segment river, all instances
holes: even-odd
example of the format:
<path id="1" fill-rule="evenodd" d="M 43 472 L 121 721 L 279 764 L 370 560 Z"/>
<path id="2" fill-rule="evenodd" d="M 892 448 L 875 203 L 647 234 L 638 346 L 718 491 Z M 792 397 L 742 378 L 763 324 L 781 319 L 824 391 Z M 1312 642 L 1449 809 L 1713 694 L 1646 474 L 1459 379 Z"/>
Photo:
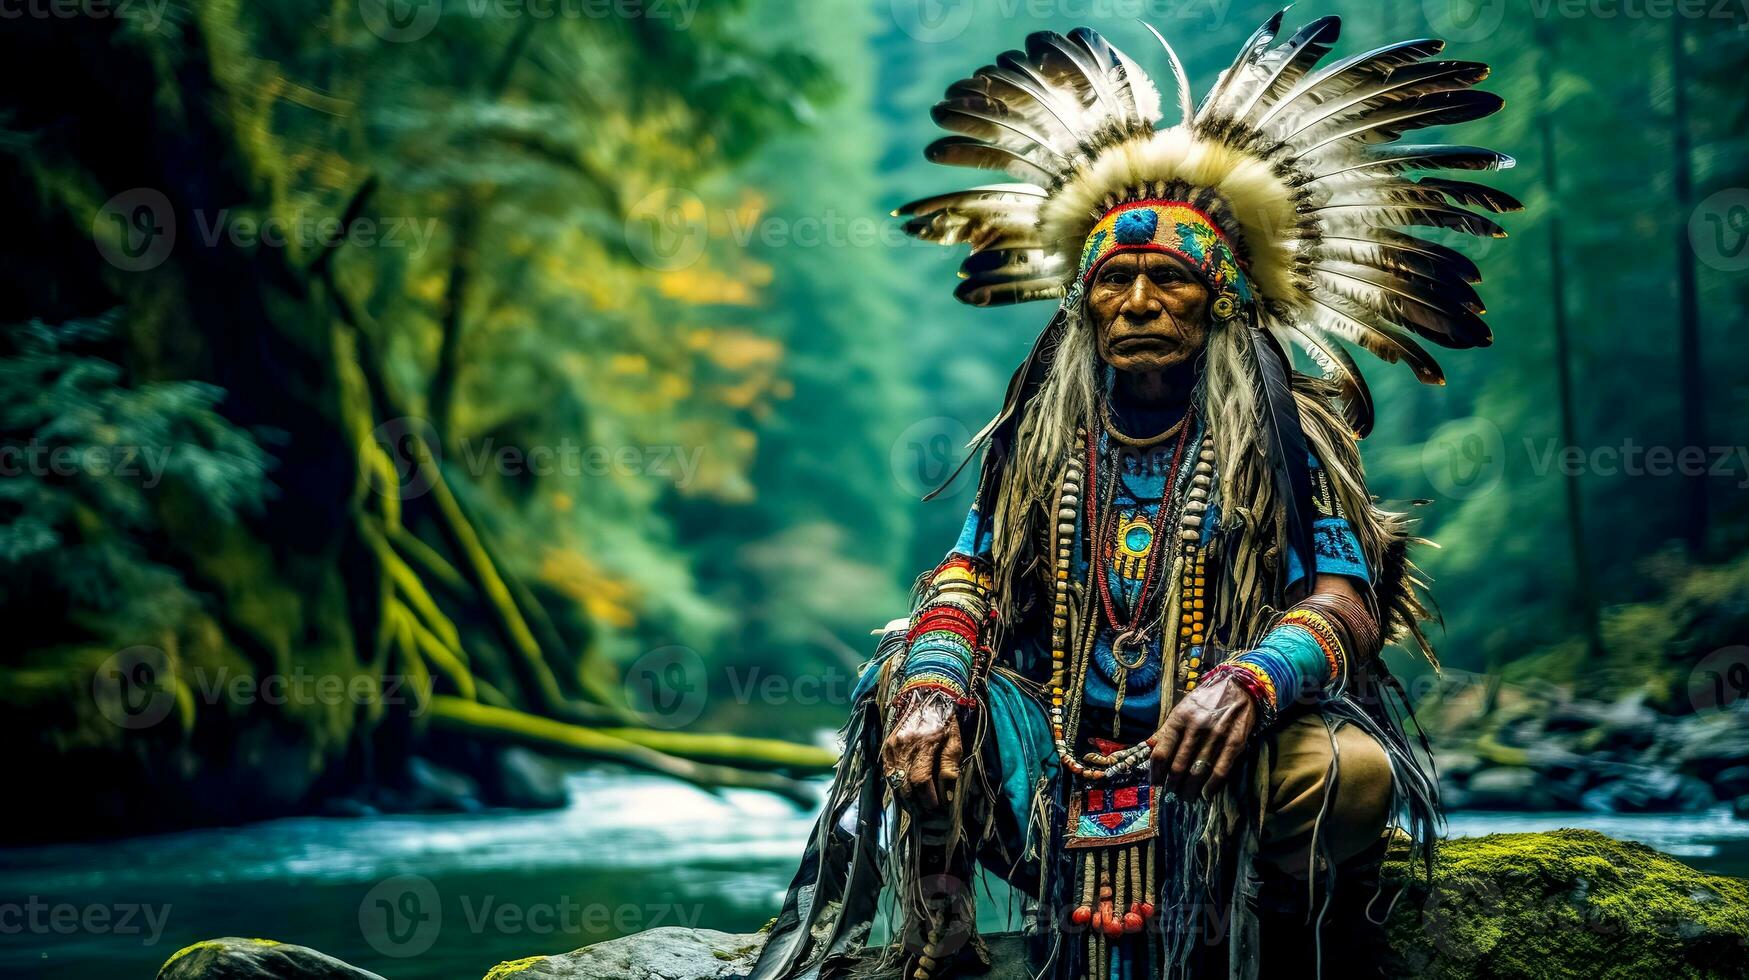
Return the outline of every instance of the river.
<path id="1" fill-rule="evenodd" d="M 311 946 L 395 980 L 472 980 L 501 960 L 565 950 L 660 925 L 693 925 L 750 932 L 774 914 L 813 816 L 769 795 L 751 792 L 710 793 L 649 775 L 589 771 L 570 776 L 573 803 L 564 810 L 346 819 L 302 818 L 103 842 L 0 850 L 0 976 L 72 980 L 149 980 L 168 955 L 198 939 L 230 935 L 262 937 Z M 1449 824 L 1454 836 L 1579 826 L 1642 841 L 1709 871 L 1749 877 L 1749 826 L 1721 810 L 1695 815 L 1634 817 L 1593 814 L 1455 814 Z"/>

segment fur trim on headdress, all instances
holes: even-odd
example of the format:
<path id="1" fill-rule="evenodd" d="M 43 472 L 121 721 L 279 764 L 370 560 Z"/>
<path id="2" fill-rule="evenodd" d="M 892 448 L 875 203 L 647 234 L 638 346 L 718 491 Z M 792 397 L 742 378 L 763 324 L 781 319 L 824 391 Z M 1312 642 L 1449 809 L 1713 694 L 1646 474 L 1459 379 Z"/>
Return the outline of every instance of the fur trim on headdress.
<path id="1" fill-rule="evenodd" d="M 1176 127 L 1109 147 L 1072 173 L 1039 208 L 1038 233 L 1047 248 L 1060 254 L 1075 268 L 1088 234 L 1105 214 L 1127 201 L 1145 199 L 1181 201 L 1202 210 L 1231 241 L 1253 286 L 1267 299 L 1288 299 L 1295 293 L 1293 247 L 1297 244 L 1295 194 L 1270 164 L 1220 143 L 1198 139 L 1182 128 Z"/>

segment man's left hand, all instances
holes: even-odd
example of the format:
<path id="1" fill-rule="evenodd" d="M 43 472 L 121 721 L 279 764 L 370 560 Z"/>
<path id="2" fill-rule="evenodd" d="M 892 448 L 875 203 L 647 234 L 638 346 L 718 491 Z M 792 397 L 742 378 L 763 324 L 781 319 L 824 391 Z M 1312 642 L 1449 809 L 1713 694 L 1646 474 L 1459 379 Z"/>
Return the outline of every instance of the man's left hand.
<path id="1" fill-rule="evenodd" d="M 1183 798 L 1194 799 L 1217 792 L 1226 781 L 1257 726 L 1260 712 L 1249 694 L 1229 677 L 1218 677 L 1207 684 L 1199 685 L 1174 706 L 1158 732 L 1151 758 L 1153 784 Z"/>

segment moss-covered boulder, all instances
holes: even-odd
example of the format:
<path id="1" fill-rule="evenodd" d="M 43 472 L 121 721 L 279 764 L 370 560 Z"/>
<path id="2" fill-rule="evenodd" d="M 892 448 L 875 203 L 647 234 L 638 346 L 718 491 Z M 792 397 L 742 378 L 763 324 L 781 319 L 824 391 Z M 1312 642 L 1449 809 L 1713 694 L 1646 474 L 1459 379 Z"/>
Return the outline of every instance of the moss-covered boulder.
<path id="1" fill-rule="evenodd" d="M 158 973 L 158 980 L 384 980 L 378 975 L 352 966 L 342 961 L 307 947 L 279 943 L 271 940 L 229 937 L 199 942 L 180 950 L 169 958 Z"/>
<path id="2" fill-rule="evenodd" d="M 1638 843 L 1622 842 L 1591 831 L 1566 830 L 1535 834 L 1506 834 L 1450 841 L 1441 846 L 1433 885 L 1411 883 L 1389 916 L 1386 975 L 1443 978 L 1674 978 L 1749 977 L 1749 881 L 1704 874 Z M 1399 854 L 1386 871 L 1400 882 L 1409 880 Z"/>

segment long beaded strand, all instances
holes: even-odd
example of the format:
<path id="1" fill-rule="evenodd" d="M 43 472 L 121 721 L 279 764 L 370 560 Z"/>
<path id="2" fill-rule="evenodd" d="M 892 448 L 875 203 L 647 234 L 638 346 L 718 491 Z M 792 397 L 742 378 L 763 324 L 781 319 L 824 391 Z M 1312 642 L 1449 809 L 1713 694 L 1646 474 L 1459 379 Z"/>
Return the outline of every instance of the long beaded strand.
<path id="1" fill-rule="evenodd" d="M 1054 747 L 1065 768 L 1080 778 L 1095 782 L 1140 765 L 1155 747 L 1153 737 L 1107 756 L 1094 756 L 1095 764 L 1089 767 L 1076 758 L 1068 743 L 1066 719 L 1069 678 L 1069 596 L 1075 523 L 1083 498 L 1085 468 L 1073 453 L 1066 465 L 1057 503 L 1055 590 L 1052 619 L 1051 725 Z M 1205 437 L 1180 521 L 1180 535 L 1185 558 L 1194 560 L 1211 481 L 1213 454 L 1209 440 Z M 1181 600 L 1201 606 L 1201 588 L 1199 584 Z M 1192 608 L 1194 622 L 1203 623 L 1204 610 Z M 1077 675 L 1086 668 L 1084 662 L 1077 665 Z M 1090 623 L 1084 626 L 1090 636 L 1094 626 Z M 1089 602 L 1088 617 L 1096 615 Z M 1188 560 L 1179 564 L 1189 566 Z"/>

